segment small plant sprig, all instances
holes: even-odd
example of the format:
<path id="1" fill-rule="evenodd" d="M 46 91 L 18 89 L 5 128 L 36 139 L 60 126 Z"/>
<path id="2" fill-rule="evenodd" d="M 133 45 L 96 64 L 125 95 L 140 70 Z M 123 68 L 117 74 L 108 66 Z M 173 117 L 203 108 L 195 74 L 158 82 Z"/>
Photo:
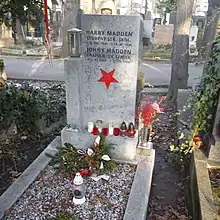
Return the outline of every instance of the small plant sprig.
<path id="1" fill-rule="evenodd" d="M 76 216 L 69 213 L 58 213 L 55 217 L 49 218 L 47 219 L 50 220 L 78 220 L 80 219 Z"/>
<path id="2" fill-rule="evenodd" d="M 172 145 L 170 148 L 171 151 L 179 155 L 179 160 L 183 156 L 193 152 L 193 150 L 203 146 L 205 147 L 203 140 L 204 135 L 211 134 L 212 132 L 216 108 L 218 103 L 220 87 L 220 36 L 218 36 L 213 44 L 211 53 L 210 58 L 204 70 L 202 81 L 198 90 L 192 93 L 183 111 L 185 111 L 190 108 L 193 109 L 193 120 L 190 126 L 190 130 L 188 134 L 181 133 L 179 139 L 180 144 L 177 146 Z"/>

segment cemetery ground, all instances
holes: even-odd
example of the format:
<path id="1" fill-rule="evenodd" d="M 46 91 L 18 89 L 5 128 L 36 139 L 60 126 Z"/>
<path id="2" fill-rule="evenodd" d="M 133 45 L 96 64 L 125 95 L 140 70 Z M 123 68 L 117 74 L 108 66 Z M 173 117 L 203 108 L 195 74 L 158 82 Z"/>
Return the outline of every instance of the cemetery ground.
<path id="1" fill-rule="evenodd" d="M 87 195 L 91 201 L 83 208 L 78 208 L 73 205 L 71 200 L 72 194 L 72 178 L 70 177 L 55 174 L 52 166 L 48 166 L 45 170 L 27 190 L 14 206 L 9 210 L 5 210 L 5 219 L 35 219 L 40 216 L 44 219 L 48 219 L 58 213 L 68 216 L 72 213 L 76 214 L 75 217 L 85 217 L 80 219 L 93 219 L 93 213 L 100 213 L 100 207 L 104 207 L 101 212 L 104 219 L 106 212 L 110 211 L 112 215 L 111 219 L 120 219 L 113 217 L 124 212 L 129 195 L 129 192 L 135 172 L 135 166 L 124 165 L 120 165 L 108 174 L 112 177 L 107 181 L 96 182 L 86 177 L 87 181 Z M 181 163 L 176 163 L 175 159 L 170 151 L 170 145 L 176 141 L 176 117 L 174 113 L 176 110 L 176 103 L 164 100 L 160 107 L 164 108 L 164 113 L 157 116 L 160 121 L 154 122 L 152 138 L 156 152 L 156 157 L 150 198 L 148 208 L 147 220 L 165 220 L 169 219 L 173 220 L 182 219 L 180 220 L 190 219 L 190 210 L 189 179 L 189 173 L 185 171 L 189 170 L 189 157 Z M 60 131 L 66 122 L 64 121 L 51 132 L 43 134 L 38 131 L 34 132 L 25 131 L 19 132 L 14 137 L 8 136 L 5 144 L 1 143 L 1 147 L 6 148 L 7 157 L 1 157 L 2 167 L 6 172 L 1 177 L 1 193 L 6 190 L 27 167 L 43 150 L 56 135 L 60 135 Z M 41 88 L 44 92 L 49 91 L 52 96 L 51 100 L 56 106 L 53 105 L 53 109 L 60 109 L 59 113 L 55 118 L 65 116 L 65 95 L 62 83 L 32 81 L 27 82 L 33 86 L 37 89 Z M 217 205 L 219 202 L 219 170 L 210 170 L 210 175 L 214 198 Z M 10 81 L 14 85 L 18 86 L 22 84 L 25 91 L 22 89 L 23 95 L 26 96 L 26 91 L 30 92 L 30 88 L 25 85 L 27 81 Z M 150 97 L 144 92 L 142 96 L 142 102 L 149 98 L 153 100 L 160 98 L 162 94 Z M 50 109 L 49 113 L 54 114 Z M 114 193 L 109 195 L 109 191 Z M 94 209 L 94 204 L 98 204 Z M 23 119 L 23 123 L 27 120 Z M 25 126 L 29 125 L 26 122 Z M 119 205 L 116 201 L 119 201 Z"/>
<path id="2" fill-rule="evenodd" d="M 189 161 L 185 159 L 185 164 L 181 162 L 177 162 L 173 156 L 170 151 L 170 145 L 175 143 L 177 140 L 177 123 L 175 114 L 176 108 L 176 103 L 171 101 L 163 101 L 160 107 L 164 108 L 164 113 L 158 116 L 159 121 L 154 124 L 152 139 L 156 153 L 155 163 L 152 184 L 150 199 L 148 207 L 148 211 L 147 220 L 165 220 L 170 219 L 174 220 L 179 219 L 183 220 L 190 219 L 190 214 L 188 210 L 188 203 L 189 195 L 187 177 L 188 179 L 188 175 L 185 171 L 186 167 L 185 166 L 187 163 L 189 166 Z M 147 93 L 144 97 L 146 99 L 147 97 Z"/>
<path id="3" fill-rule="evenodd" d="M 97 141 L 92 148 L 78 151 L 74 146 L 68 145 L 53 158 L 53 162 L 57 161 L 60 166 L 56 167 L 54 163 L 48 165 L 28 187 L 18 200 L 14 202 L 12 207 L 6 209 L 1 205 L 0 214 L 4 209 L 5 219 L 23 219 L 27 220 L 46 219 L 65 215 L 67 219 L 92 219 L 121 219 L 126 211 L 126 205 L 129 200 L 132 183 L 138 171 L 138 167 L 128 164 L 116 163 L 109 158 L 110 152 L 106 150 L 106 146 L 103 141 Z M 73 110 L 81 100 L 76 98 L 77 92 L 71 91 L 73 86 L 87 88 L 91 83 L 91 78 L 85 77 L 85 84 L 80 84 L 75 80 L 72 66 L 68 69 L 66 83 L 67 92 L 72 95 L 65 100 L 64 83 L 52 82 L 28 82 L 35 86 L 33 88 L 21 81 L 9 81 L 6 85 L 6 89 L 1 89 L 1 112 L 2 116 L 1 131 L 4 140 L 1 153 L 5 154 L 1 159 L 3 163 L 7 162 L 7 167 L 3 166 L 7 173 L 6 180 L 19 180 L 19 175 L 28 166 L 19 167 L 19 162 L 29 160 L 26 151 L 19 152 L 19 148 L 26 147 L 13 142 L 15 135 L 20 134 L 19 142 L 23 142 L 36 135 L 39 142 L 32 145 L 26 143 L 31 149 L 39 143 L 43 145 L 40 149 L 44 149 L 48 143 L 39 140 L 39 133 L 48 138 L 56 135 L 66 124 L 66 101 L 73 106 L 67 112 L 72 118 L 67 118 L 70 124 L 78 119 Z M 151 220 L 184 219 L 191 219 L 191 207 L 189 189 L 190 156 L 181 157 L 185 151 L 189 152 L 191 145 L 187 144 L 186 149 L 181 150 L 182 145 L 176 146 L 179 137 L 177 133 L 177 120 L 176 115 L 177 103 L 164 100 L 160 106 L 164 109 L 163 113 L 157 115 L 158 119 L 153 124 L 152 140 L 156 151 L 156 155 L 150 199 L 148 205 L 148 214 L 147 219 Z M 215 78 L 218 71 L 212 71 L 216 59 L 211 59 L 207 73 L 204 78 L 206 83 L 195 94 L 195 110 L 194 114 L 195 122 L 204 124 L 204 120 L 210 117 L 213 109 L 210 97 L 217 99 L 217 89 L 218 81 L 211 81 Z M 73 177 L 78 170 L 85 173 L 91 172 L 90 166 L 95 166 L 96 171 L 100 171 L 102 162 L 102 168 L 108 168 L 109 179 L 105 176 L 97 182 L 89 177 L 85 177 L 86 195 L 87 201 L 81 206 L 77 206 L 72 203 L 73 191 Z M 216 182 L 218 185 L 218 173 L 212 170 L 210 174 L 213 192 L 211 194 L 211 186 L 209 194 L 218 195 L 218 187 L 216 190 Z M 154 100 L 159 99 L 166 94 L 157 93 L 153 95 L 143 90 L 140 102 L 150 99 Z M 96 119 L 100 117 L 97 106 L 97 96 L 88 92 L 85 96 L 90 96 L 91 100 L 96 100 L 93 106 L 95 110 L 91 114 L 96 115 Z M 126 105 L 131 99 L 135 100 L 136 93 L 135 78 L 130 96 L 127 96 Z M 136 154 L 136 145 L 129 145 L 117 152 L 124 156 L 128 147 L 134 148 Z M 77 134 L 73 126 L 65 126 L 73 134 Z M 130 137 L 122 137 L 118 136 L 116 140 L 130 140 Z M 200 138 L 200 143 L 202 138 L 195 133 L 187 140 L 194 141 L 195 134 Z M 123 106 L 123 117 L 130 106 Z M 106 92 L 105 87 L 100 86 L 98 92 Z M 60 168 L 64 172 L 56 173 L 54 168 Z M 95 79 L 93 85 L 97 85 L 96 76 L 89 75 Z M 87 72 L 78 71 L 79 77 L 83 73 L 87 76 Z M 32 155 L 33 160 L 40 153 L 35 151 L 36 155 Z M 127 132 L 129 131 L 120 127 L 119 131 Z M 123 86 L 123 80 L 120 87 L 115 87 L 115 91 Z M 76 61 L 69 59 L 67 64 Z M 91 139 L 95 138 L 86 131 Z M 135 105 L 133 113 L 132 119 L 135 115 Z M 60 146 L 60 138 L 56 143 Z M 80 116 L 85 116 L 85 110 Z M 218 57 L 218 50 L 214 55 Z M 197 181 L 198 185 L 204 181 Z M 120 89 L 117 95 L 122 94 Z M 44 153 L 44 158 L 49 158 Z M 205 165 L 205 171 L 209 170 Z M 208 177 L 207 182 L 211 185 Z M 175 145 L 172 151 L 172 144 Z M 177 147 L 177 154 L 174 152 Z M 53 153 L 58 152 L 53 149 Z M 80 141 L 84 142 L 83 137 Z"/>
<path id="4" fill-rule="evenodd" d="M 7 98 L 14 97 L 15 93 L 21 95 L 22 99 L 6 99 L 18 104 L 20 101 L 26 108 L 29 104 L 32 109 L 39 107 L 44 110 L 33 120 L 39 120 L 44 114 L 48 120 L 49 124 L 42 126 L 36 125 L 42 132 L 29 132 L 33 125 L 33 121 L 28 120 L 34 115 L 28 115 L 25 107 L 21 108 L 24 114 L 13 113 L 13 119 L 22 120 L 23 125 L 18 124 L 17 127 L 18 134 L 13 138 L 10 134 L 15 134 L 8 132 L 10 138 L 6 138 L 6 142 L 3 147 L 10 150 L 8 160 L 5 167 L 7 173 L 2 180 L 3 192 L 25 169 L 39 154 L 55 136 L 60 134 L 60 131 L 66 123 L 65 120 L 52 131 L 41 134 L 44 129 L 50 127 L 52 117 L 56 122 L 62 115 L 65 119 L 65 100 L 64 83 L 55 82 L 23 81 L 8 81 L 21 89 L 21 94 L 16 90 L 10 90 L 5 94 Z M 190 208 L 189 195 L 189 173 L 185 172 L 189 169 L 189 160 L 187 159 L 182 163 L 176 163 L 174 156 L 170 151 L 170 145 L 176 141 L 176 117 L 174 114 L 176 110 L 176 103 L 164 101 L 160 107 L 164 108 L 164 113 L 157 116 L 160 121 L 154 123 L 153 136 L 154 147 L 156 151 L 156 158 L 148 210 L 147 220 L 186 219 L 190 219 L 190 211 L 187 209 Z M 54 175 L 53 168 L 49 166 L 26 191 L 17 203 L 9 210 L 5 210 L 5 219 L 22 219 L 22 215 L 25 219 L 36 219 L 39 214 L 43 216 L 53 216 L 57 213 L 69 215 L 69 213 L 75 213 L 78 217 L 87 215 L 91 216 L 94 211 L 93 202 L 97 203 L 97 200 L 91 199 L 92 203 L 88 204 L 86 208 L 89 212 L 84 212 L 84 209 L 74 207 L 70 200 L 72 196 L 71 191 L 72 183 L 70 178 Z M 100 207 L 106 207 L 102 211 L 104 213 L 112 208 L 111 212 L 113 216 L 123 213 L 125 209 L 129 192 L 135 172 L 135 167 L 119 165 L 120 166 L 110 174 L 115 176 L 108 181 L 101 180 L 102 189 L 102 193 L 98 201 L 99 207 L 95 208 L 99 213 Z M 96 183 L 89 179 L 88 184 L 87 193 L 90 198 L 95 198 L 96 194 L 91 190 L 100 188 L 100 182 Z M 214 195 L 218 195 L 218 188 L 219 174 L 215 172 L 210 174 Z M 109 198 L 112 194 L 106 195 L 104 191 L 110 189 L 118 193 L 118 197 L 112 197 L 121 203 L 118 207 L 111 208 L 114 201 L 109 202 Z M 35 87 L 36 93 L 24 83 L 27 82 Z M 146 100 L 149 96 L 143 92 L 142 101 Z M 121 186 L 126 182 L 125 188 L 128 190 L 121 190 Z M 158 99 L 164 93 L 153 97 L 153 99 Z M 42 97 L 47 104 L 46 106 L 42 105 Z M 8 105 L 6 110 L 12 111 L 12 108 Z M 44 91 L 48 95 L 45 100 Z M 118 171 L 122 173 L 122 176 L 118 176 Z M 8 130 L 13 131 L 14 125 Z M 23 148 L 26 149 L 22 152 L 18 151 Z M 59 199 L 53 201 L 54 196 Z M 68 193 L 62 193 L 67 189 Z M 40 208 L 36 210 L 38 203 Z M 214 196 L 217 202 L 218 197 Z M 11 122 L 10 114 L 8 116 Z M 29 209 L 26 209 L 28 203 Z M 27 152 L 26 145 L 29 149 Z M 43 91 L 42 95 L 39 91 Z M 19 157 L 14 158 L 14 155 Z M 19 84 L 23 85 L 21 88 Z M 28 214 L 30 216 L 25 218 Z"/>
<path id="5" fill-rule="evenodd" d="M 1 99 L 1 128 L 0 137 L 1 141 L 0 146 L 0 182 L 1 186 L 0 191 L 0 195 L 12 184 L 33 161 L 56 136 L 60 134 L 60 129 L 65 125 L 65 92 L 63 87 L 59 83 L 49 82 L 40 82 L 14 81 L 9 80 L 5 89 L 1 89 L 0 93 Z M 58 92 L 60 97 L 56 96 Z"/>
<path id="6" fill-rule="evenodd" d="M 73 206 L 71 199 L 72 195 L 72 178 L 54 174 L 53 167 L 48 166 L 44 172 L 40 174 L 36 181 L 31 185 L 16 204 L 9 210 L 5 210 L 6 215 L 5 219 L 33 219 L 54 216 L 58 213 L 73 213 L 81 219 L 94 219 L 94 213 L 99 213 L 102 217 L 97 219 L 106 218 L 106 213 L 110 213 L 107 218 L 112 219 L 121 219 L 116 216 L 123 215 L 129 195 L 129 192 L 135 172 L 135 166 L 123 165 L 119 165 L 110 175 L 111 177 L 109 181 L 101 180 L 101 183 L 88 179 L 87 191 L 90 202 L 83 207 L 87 210 Z M 164 110 L 164 113 L 158 116 L 160 121 L 154 123 L 153 136 L 154 147 L 156 150 L 156 158 L 150 199 L 148 209 L 148 220 L 179 219 L 189 219 L 189 215 L 185 198 L 187 190 L 187 177 L 185 176 L 183 164 L 174 165 L 171 160 L 169 148 L 171 143 L 175 142 L 176 134 L 176 118 L 174 114 L 176 107 L 175 103 L 164 101 L 161 106 Z M 8 154 L 13 155 L 13 160 L 2 158 L 3 166 L 7 174 L 1 177 L 3 187 L 2 192 L 16 179 L 39 154 L 56 135 L 59 135 L 59 131 L 64 124 L 61 124 L 48 134 L 43 135 L 38 132 L 32 133 L 24 132 L 18 134 L 2 147 L 6 147 L 10 146 Z M 65 100 L 65 95 L 63 91 L 63 85 L 52 82 L 29 82 L 30 84 L 47 91 L 53 91 L 53 95 L 60 100 Z M 142 95 L 143 102 L 148 98 L 147 94 Z M 10 81 L 13 83 L 25 83 L 21 81 Z M 65 109 L 62 109 L 60 117 L 64 115 Z M 61 107 L 58 100 L 56 103 L 58 109 Z M 153 99 L 159 98 L 159 96 L 154 96 Z M 97 204 L 94 209 L 94 204 Z"/>

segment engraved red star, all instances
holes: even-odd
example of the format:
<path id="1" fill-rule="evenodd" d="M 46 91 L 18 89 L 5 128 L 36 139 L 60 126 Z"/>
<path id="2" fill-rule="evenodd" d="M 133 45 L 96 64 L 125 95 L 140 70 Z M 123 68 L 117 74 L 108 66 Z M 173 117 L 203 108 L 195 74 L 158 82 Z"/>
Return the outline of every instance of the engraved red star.
<path id="1" fill-rule="evenodd" d="M 115 69 L 111 70 L 113 71 L 108 72 L 104 71 L 105 70 L 100 69 L 102 74 L 102 77 L 97 81 L 100 82 L 104 82 L 106 86 L 106 88 L 109 88 L 110 84 L 113 83 L 119 83 L 113 76 L 113 75 L 115 71 Z"/>

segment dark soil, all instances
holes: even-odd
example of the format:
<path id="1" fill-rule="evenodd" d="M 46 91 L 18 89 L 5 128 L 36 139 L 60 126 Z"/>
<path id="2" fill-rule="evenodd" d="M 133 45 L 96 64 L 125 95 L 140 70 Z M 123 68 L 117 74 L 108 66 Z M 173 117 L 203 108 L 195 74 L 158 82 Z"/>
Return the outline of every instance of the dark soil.
<path id="1" fill-rule="evenodd" d="M 220 218 L 220 169 L 210 169 L 209 172 L 211 184 L 212 187 L 213 197 L 215 201 L 218 214 L 219 214 L 219 220 Z"/>
<path id="2" fill-rule="evenodd" d="M 43 135 L 38 133 L 26 134 L 18 134 L 9 140 L 4 141 L 0 143 L 0 197 L 7 189 L 22 173 L 37 157 L 47 146 L 56 136 L 60 135 L 60 129 L 56 129 L 58 130 L 46 135 Z"/>
<path id="3" fill-rule="evenodd" d="M 175 103 L 171 102 L 164 101 L 160 107 L 164 108 L 165 113 L 158 115 L 160 121 L 154 123 L 153 130 L 152 140 L 154 144 L 154 148 L 156 151 L 155 165 L 154 169 L 152 185 L 150 198 L 149 203 L 147 220 L 184 220 L 189 219 L 188 214 L 187 205 L 185 199 L 185 192 L 186 182 L 184 170 L 182 165 L 174 165 L 170 163 L 170 145 L 173 144 L 177 136 L 176 133 L 176 118 L 174 117 L 175 107 Z"/>

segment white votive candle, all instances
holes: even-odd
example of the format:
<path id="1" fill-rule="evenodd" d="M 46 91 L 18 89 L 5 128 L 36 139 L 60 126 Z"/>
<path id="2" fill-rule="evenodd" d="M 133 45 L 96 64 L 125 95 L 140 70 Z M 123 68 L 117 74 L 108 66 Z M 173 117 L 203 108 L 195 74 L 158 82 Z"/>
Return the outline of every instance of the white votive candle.
<path id="1" fill-rule="evenodd" d="M 92 133 L 94 126 L 93 122 L 88 122 L 88 132 L 91 133 Z"/>
<path id="2" fill-rule="evenodd" d="M 109 127 L 109 135 L 113 135 L 114 133 L 114 129 L 113 125 L 110 124 Z"/>

